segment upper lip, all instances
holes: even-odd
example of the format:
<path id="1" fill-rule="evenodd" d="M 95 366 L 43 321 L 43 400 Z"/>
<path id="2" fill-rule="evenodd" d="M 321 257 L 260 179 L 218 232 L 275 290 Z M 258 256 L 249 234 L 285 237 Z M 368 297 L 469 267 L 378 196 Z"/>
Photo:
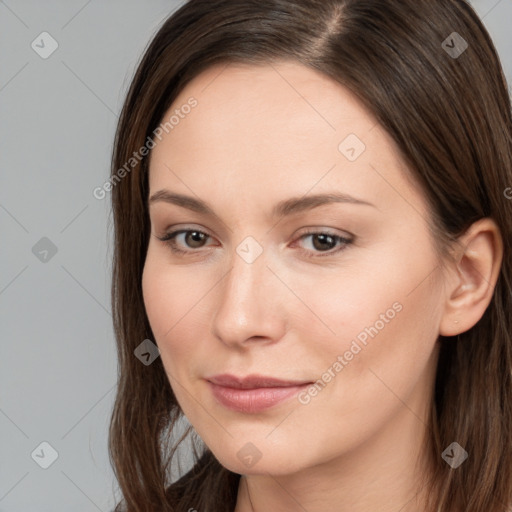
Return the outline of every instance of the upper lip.
<path id="1" fill-rule="evenodd" d="M 207 381 L 221 386 L 239 389 L 272 388 L 270 387 L 287 387 L 303 385 L 310 382 L 305 381 L 287 381 L 266 376 L 256 375 L 250 375 L 243 377 L 239 377 L 228 374 L 223 374 L 206 378 Z"/>

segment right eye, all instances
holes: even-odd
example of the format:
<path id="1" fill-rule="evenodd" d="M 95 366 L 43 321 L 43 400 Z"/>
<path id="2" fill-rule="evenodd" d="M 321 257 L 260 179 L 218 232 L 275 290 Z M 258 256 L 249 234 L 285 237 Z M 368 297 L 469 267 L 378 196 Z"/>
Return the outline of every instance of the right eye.
<path id="1" fill-rule="evenodd" d="M 167 233 L 164 237 L 158 237 L 158 239 L 165 243 L 170 247 L 172 251 L 178 254 L 186 254 L 196 252 L 198 252 L 193 250 L 203 247 L 204 243 L 210 236 L 202 231 L 194 229 L 182 229 Z M 182 245 L 189 246 L 189 250 L 178 247 L 179 237 L 181 237 Z"/>

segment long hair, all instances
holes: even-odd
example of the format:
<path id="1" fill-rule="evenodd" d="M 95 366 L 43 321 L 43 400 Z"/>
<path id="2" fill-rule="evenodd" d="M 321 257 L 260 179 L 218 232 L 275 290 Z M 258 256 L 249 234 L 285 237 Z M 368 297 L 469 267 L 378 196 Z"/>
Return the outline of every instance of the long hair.
<path id="1" fill-rule="evenodd" d="M 440 351 L 430 417 L 430 445 L 436 465 L 431 484 L 429 512 L 447 511 L 483 512 L 507 510 L 512 501 L 512 187 L 512 107 L 505 77 L 493 41 L 467 0 L 190 0 L 173 13 L 163 24 L 146 49 L 133 78 L 119 119 L 112 156 L 111 191 L 114 233 L 112 305 L 119 364 L 117 393 L 109 430 L 109 453 L 123 498 L 116 511 L 177 511 L 232 512 L 240 476 L 224 468 L 206 447 L 194 453 L 193 468 L 179 479 L 171 476 L 171 465 L 182 437 L 173 436 L 183 415 L 170 386 L 160 358 L 147 367 L 134 356 L 134 351 L 144 339 L 154 339 L 144 308 L 141 280 L 150 233 L 148 209 L 148 157 L 133 157 L 151 138 L 175 98 L 191 80 L 212 64 L 238 62 L 261 65 L 284 60 L 294 61 L 324 74 L 349 89 L 374 116 L 395 142 L 413 177 L 429 202 L 436 242 L 442 254 L 476 220 L 490 216 L 497 224 L 503 237 L 504 257 L 490 305 L 476 326 L 455 337 L 439 337 Z M 440 455 L 455 440 L 469 453 L 469 458 L 455 471 Z"/>

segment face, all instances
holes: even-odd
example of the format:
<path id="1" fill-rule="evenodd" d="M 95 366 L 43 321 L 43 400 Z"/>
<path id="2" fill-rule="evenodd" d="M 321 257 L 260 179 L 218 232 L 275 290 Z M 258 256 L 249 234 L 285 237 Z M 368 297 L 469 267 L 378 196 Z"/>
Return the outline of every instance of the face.
<path id="1" fill-rule="evenodd" d="M 152 149 L 149 174 L 151 234 L 143 275 L 143 291 L 146 310 L 172 389 L 186 417 L 220 462 L 235 473 L 285 474 L 352 457 L 377 443 L 399 444 L 402 435 L 421 436 L 427 419 L 435 371 L 443 282 L 428 225 L 429 211 L 423 194 L 410 179 L 392 140 L 348 90 L 326 77 L 298 64 L 283 62 L 272 67 L 234 64 L 211 67 L 186 86 L 162 120 L 176 117 Z"/>

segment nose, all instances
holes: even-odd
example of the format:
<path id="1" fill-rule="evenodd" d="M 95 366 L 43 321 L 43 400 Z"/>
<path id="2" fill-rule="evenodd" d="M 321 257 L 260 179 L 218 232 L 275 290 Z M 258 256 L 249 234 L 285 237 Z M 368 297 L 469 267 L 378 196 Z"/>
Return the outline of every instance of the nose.
<path id="1" fill-rule="evenodd" d="M 287 315 L 284 309 L 286 290 L 282 283 L 268 267 L 265 251 L 252 263 L 247 262 L 234 251 L 231 262 L 231 267 L 218 286 L 216 299 L 218 303 L 212 322 L 212 334 L 228 346 L 243 348 L 255 342 L 262 343 L 274 343 L 283 337 L 286 330 Z"/>

